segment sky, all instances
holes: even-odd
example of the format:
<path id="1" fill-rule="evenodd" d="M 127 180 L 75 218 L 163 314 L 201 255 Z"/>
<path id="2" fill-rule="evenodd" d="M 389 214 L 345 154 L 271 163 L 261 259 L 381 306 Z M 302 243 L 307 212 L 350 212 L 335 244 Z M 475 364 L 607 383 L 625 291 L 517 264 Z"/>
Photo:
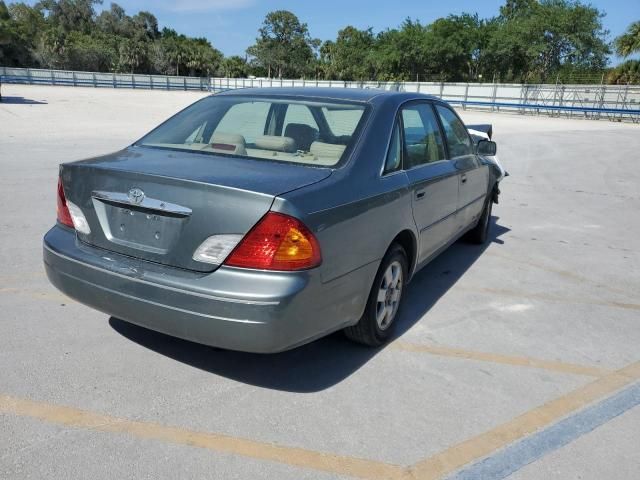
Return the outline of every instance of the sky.
<path id="1" fill-rule="evenodd" d="M 214 46 L 226 55 L 244 55 L 246 48 L 254 43 L 258 29 L 267 13 L 274 10 L 284 9 L 292 11 L 304 22 L 308 24 L 311 36 L 322 40 L 335 39 L 338 31 L 347 25 L 363 28 L 373 27 L 374 32 L 396 27 L 408 16 L 426 23 L 450 14 L 477 13 L 482 19 L 497 15 L 504 0 L 451 0 L 447 1 L 421 0 L 269 0 L 121 0 L 117 1 L 131 16 L 141 10 L 148 10 L 157 16 L 161 28 L 166 26 L 190 36 L 206 37 Z M 640 20 L 640 0 L 585 0 L 606 14 L 603 20 L 605 28 L 610 31 L 609 41 L 622 33 L 632 21 Z M 612 56 L 611 65 L 617 65 L 622 59 Z M 104 0 L 102 8 L 109 8 L 110 0 Z"/>

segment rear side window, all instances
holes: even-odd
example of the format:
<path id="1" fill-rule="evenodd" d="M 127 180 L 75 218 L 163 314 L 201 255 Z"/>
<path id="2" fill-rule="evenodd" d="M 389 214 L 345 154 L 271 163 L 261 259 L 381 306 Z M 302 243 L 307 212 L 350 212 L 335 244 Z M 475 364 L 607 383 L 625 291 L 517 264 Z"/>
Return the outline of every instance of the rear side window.
<path id="1" fill-rule="evenodd" d="M 446 159 L 443 141 L 438 124 L 430 104 L 412 104 L 402 109 L 401 113 L 403 124 L 403 131 L 406 154 L 404 168 L 407 169 L 413 168 L 425 164 L 435 162 Z"/>
<path id="2" fill-rule="evenodd" d="M 463 156 L 470 155 L 473 153 L 472 143 L 466 127 L 455 114 L 451 109 L 437 104 L 436 109 L 442 123 L 451 159 Z"/>
<path id="3" fill-rule="evenodd" d="M 393 130 L 391 141 L 386 159 L 384 173 L 389 173 L 399 169 L 401 165 L 402 153 L 402 146 L 400 134 L 400 129 L 398 123 L 396 123 Z"/>

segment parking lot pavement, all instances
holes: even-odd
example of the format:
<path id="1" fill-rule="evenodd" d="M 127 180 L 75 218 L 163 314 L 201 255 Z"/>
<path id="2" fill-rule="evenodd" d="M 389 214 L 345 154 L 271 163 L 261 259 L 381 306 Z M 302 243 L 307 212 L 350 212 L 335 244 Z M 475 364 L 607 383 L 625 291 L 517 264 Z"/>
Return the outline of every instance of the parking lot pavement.
<path id="1" fill-rule="evenodd" d="M 265 356 L 217 350 L 161 335 L 109 317 L 69 300 L 48 284 L 41 263 L 41 238 L 55 220 L 55 191 L 58 163 L 110 152 L 129 144 L 172 113 L 202 97 L 201 93 L 4 85 L 3 96 L 14 100 L 0 106 L 0 199 L 2 203 L 0 265 L 0 478 L 266 478 L 531 479 L 608 478 L 636 480 L 640 472 L 640 349 L 640 171 L 637 166 L 640 137 L 639 125 L 464 111 L 459 112 L 468 123 L 493 123 L 500 158 L 511 175 L 503 182 L 500 203 L 494 209 L 492 240 L 485 248 L 458 242 L 417 275 L 408 289 L 395 341 L 381 350 L 358 347 L 337 334 L 289 352 Z"/>

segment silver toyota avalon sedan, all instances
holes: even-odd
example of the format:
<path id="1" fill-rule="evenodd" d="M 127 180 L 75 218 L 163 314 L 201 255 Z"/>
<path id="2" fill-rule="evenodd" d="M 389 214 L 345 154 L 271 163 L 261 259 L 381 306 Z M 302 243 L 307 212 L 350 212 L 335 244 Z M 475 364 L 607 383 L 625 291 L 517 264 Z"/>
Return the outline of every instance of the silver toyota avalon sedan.
<path id="1" fill-rule="evenodd" d="M 426 95 L 373 90 L 305 88 L 285 89 L 240 89 L 208 96 L 180 112 L 129 147 L 116 153 L 59 166 L 57 223 L 44 237 L 44 262 L 49 280 L 66 295 L 116 318 L 174 336 L 222 348 L 255 352 L 275 352 L 289 349 L 341 329 L 353 340 L 375 347 L 391 337 L 406 285 L 414 274 L 461 235 L 482 244 L 487 238 L 492 207 L 498 196 L 497 177 L 482 157 L 495 155 L 496 144 L 484 139 L 474 143 L 462 121 L 447 103 Z"/>

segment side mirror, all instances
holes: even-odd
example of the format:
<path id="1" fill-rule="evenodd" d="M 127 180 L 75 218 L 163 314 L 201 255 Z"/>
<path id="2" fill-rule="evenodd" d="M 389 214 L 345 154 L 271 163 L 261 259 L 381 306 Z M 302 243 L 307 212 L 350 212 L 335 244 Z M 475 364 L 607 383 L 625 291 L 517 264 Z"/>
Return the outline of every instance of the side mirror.
<path id="1" fill-rule="evenodd" d="M 481 156 L 495 156 L 497 151 L 497 145 L 495 142 L 483 139 L 478 142 L 476 148 L 476 153 Z"/>

